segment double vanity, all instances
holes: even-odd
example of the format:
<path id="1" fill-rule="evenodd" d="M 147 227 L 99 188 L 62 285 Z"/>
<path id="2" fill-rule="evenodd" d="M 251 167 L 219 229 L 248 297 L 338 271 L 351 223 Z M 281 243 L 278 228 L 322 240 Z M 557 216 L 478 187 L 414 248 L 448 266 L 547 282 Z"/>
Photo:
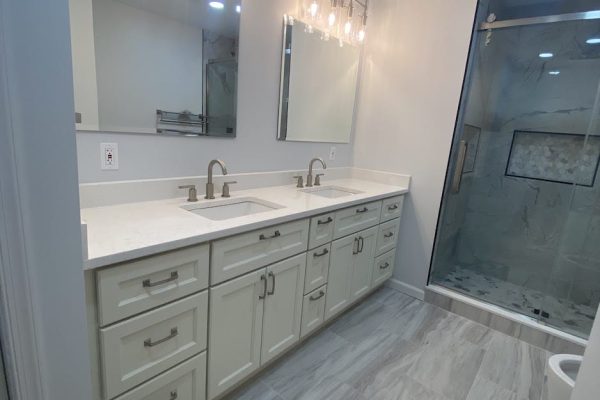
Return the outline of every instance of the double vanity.
<path id="1" fill-rule="evenodd" d="M 328 323 L 392 276 L 403 198 L 408 188 L 350 178 L 323 183 L 318 186 L 299 188 L 294 185 L 259 188 L 224 194 L 229 197 L 191 201 L 176 199 L 114 205 L 83 209 L 82 216 L 87 225 L 89 259 L 86 264 L 86 288 L 90 339 L 96 400 L 211 399 L 221 398 L 248 378 Z"/>

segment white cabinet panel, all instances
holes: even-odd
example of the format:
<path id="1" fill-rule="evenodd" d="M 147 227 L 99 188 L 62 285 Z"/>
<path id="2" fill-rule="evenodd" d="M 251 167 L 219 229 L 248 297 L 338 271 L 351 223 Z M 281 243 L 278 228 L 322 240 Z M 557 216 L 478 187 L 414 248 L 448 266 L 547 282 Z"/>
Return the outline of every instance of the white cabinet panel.
<path id="1" fill-rule="evenodd" d="M 302 311 L 303 292 L 306 262 L 306 253 L 299 255 L 272 265 L 267 268 L 267 294 L 264 305 L 261 364 L 264 364 L 291 346 L 299 340 Z"/>
<path id="2" fill-rule="evenodd" d="M 301 337 L 304 337 L 319 327 L 324 322 L 325 304 L 327 289 L 327 285 L 325 285 L 304 296 L 302 311 Z"/>
<path id="3" fill-rule="evenodd" d="M 394 219 L 379 225 L 379 230 L 377 238 L 376 255 L 382 254 L 388 251 L 396 246 L 400 223 L 400 219 Z"/>
<path id="4" fill-rule="evenodd" d="M 312 249 L 330 242 L 333 238 L 333 234 L 335 218 L 335 213 L 330 213 L 311 218 L 310 223 L 309 245 L 309 249 Z"/>
<path id="5" fill-rule="evenodd" d="M 216 284 L 269 264 L 306 251 L 308 246 L 309 219 L 304 219 L 222 239 L 212 242 L 211 279 L 211 284 Z"/>
<path id="6" fill-rule="evenodd" d="M 354 254 L 357 246 L 357 242 L 354 236 L 348 236 L 331 243 L 331 254 L 328 278 L 328 287 L 326 297 L 326 302 L 325 319 L 329 319 L 341 311 L 350 304 L 351 296 L 351 279 L 354 260 Z"/>
<path id="7" fill-rule="evenodd" d="M 383 200 L 381 215 L 381 223 L 395 218 L 401 217 L 404 198 L 404 195 L 401 196 L 398 196 Z"/>
<path id="8" fill-rule="evenodd" d="M 101 270 L 97 274 L 99 324 L 103 326 L 202 290 L 208 287 L 209 263 L 209 244 L 204 244 L 154 256 L 131 262 L 121 264 Z"/>
<path id="9" fill-rule="evenodd" d="M 211 298 L 210 307 L 209 355 L 208 368 L 208 396 L 211 400 L 240 381 L 254 371 L 260 366 L 260 358 L 264 297 L 266 293 L 266 269 L 264 268 L 209 289 Z"/>
<path id="10" fill-rule="evenodd" d="M 117 398 L 114 400 L 168 400 L 172 399 L 181 400 L 204 400 L 206 396 L 206 351 L 188 360 Z"/>
<path id="11" fill-rule="evenodd" d="M 388 279 L 392 277 L 395 263 L 395 255 L 396 249 L 393 249 L 379 256 L 375 260 L 373 270 L 372 287 L 376 287 L 384 282 Z"/>
<path id="12" fill-rule="evenodd" d="M 378 201 L 376 202 L 368 203 L 335 212 L 334 239 L 349 235 L 378 224 L 380 219 L 382 201 Z"/>
<path id="13" fill-rule="evenodd" d="M 206 349 L 208 293 L 205 291 L 100 330 L 102 370 L 106 398 L 112 398 L 174 366 L 180 362 Z"/>
<path id="14" fill-rule="evenodd" d="M 355 235 L 358 240 L 358 246 L 357 253 L 354 257 L 354 263 L 352 273 L 351 296 L 352 302 L 369 292 L 371 286 L 372 274 L 375 252 L 376 242 L 377 240 L 378 226 L 360 232 Z"/>
<path id="15" fill-rule="evenodd" d="M 306 272 L 304 288 L 304 293 L 308 293 L 323 285 L 327 282 L 330 258 L 330 250 L 331 244 L 329 243 L 325 245 L 308 251 Z"/>

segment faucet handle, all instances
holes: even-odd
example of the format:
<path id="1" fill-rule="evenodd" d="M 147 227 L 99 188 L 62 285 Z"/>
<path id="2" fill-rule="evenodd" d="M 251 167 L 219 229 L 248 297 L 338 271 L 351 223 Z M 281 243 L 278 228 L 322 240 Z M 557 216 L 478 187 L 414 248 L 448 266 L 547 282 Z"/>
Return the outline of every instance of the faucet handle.
<path id="1" fill-rule="evenodd" d="M 188 197 L 187 201 L 190 202 L 196 202 L 198 201 L 197 194 L 196 186 L 194 185 L 181 185 L 183 186 L 178 186 L 179 189 L 189 189 L 188 193 Z"/>
<path id="2" fill-rule="evenodd" d="M 229 181 L 223 183 L 222 193 L 222 197 L 229 198 L 227 197 L 231 197 L 230 194 L 230 186 L 231 184 L 235 184 L 238 182 L 236 181 Z"/>
<path id="3" fill-rule="evenodd" d="M 321 182 L 320 181 L 320 177 L 326 175 L 323 173 L 319 173 L 315 175 L 315 179 L 314 184 L 316 186 L 320 186 Z"/>
<path id="4" fill-rule="evenodd" d="M 297 175 L 299 176 L 293 176 L 294 179 L 297 179 L 297 183 L 296 187 L 298 188 L 302 188 L 304 187 L 303 180 L 303 176 L 301 175 Z"/>

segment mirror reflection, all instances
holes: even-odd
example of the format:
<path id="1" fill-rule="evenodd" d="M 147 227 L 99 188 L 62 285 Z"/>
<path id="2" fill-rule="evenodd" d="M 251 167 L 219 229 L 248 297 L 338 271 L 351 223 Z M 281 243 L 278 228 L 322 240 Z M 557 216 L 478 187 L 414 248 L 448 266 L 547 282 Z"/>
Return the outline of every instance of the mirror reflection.
<path id="1" fill-rule="evenodd" d="M 193 136 L 213 136 L 234 137 L 236 130 L 236 113 L 239 27 L 241 0 L 206 1 L 200 0 L 70 0 L 72 48 L 76 122 L 77 130 L 166 134 Z"/>

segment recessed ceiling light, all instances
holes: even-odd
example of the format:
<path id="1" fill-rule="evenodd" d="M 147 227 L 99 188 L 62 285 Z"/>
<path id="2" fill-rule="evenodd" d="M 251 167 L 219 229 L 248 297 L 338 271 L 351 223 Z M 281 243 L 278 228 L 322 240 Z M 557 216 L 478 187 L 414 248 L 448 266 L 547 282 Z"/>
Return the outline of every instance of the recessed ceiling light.
<path id="1" fill-rule="evenodd" d="M 539 57 L 542 58 L 551 58 L 555 55 L 553 53 L 547 52 L 541 52 L 543 53 L 539 53 Z"/>
<path id="2" fill-rule="evenodd" d="M 209 4 L 209 6 L 215 9 L 223 9 L 224 7 L 224 6 L 223 2 L 219 1 L 210 1 Z"/>
<path id="3" fill-rule="evenodd" d="M 558 70 L 553 70 L 548 72 L 549 75 L 553 75 L 555 76 L 560 74 L 560 71 Z"/>
<path id="4" fill-rule="evenodd" d="M 586 42 L 588 44 L 600 44 L 600 37 L 594 37 L 587 39 Z"/>
<path id="5" fill-rule="evenodd" d="M 237 13 L 241 13 L 241 5 L 236 5 L 235 9 Z"/>

